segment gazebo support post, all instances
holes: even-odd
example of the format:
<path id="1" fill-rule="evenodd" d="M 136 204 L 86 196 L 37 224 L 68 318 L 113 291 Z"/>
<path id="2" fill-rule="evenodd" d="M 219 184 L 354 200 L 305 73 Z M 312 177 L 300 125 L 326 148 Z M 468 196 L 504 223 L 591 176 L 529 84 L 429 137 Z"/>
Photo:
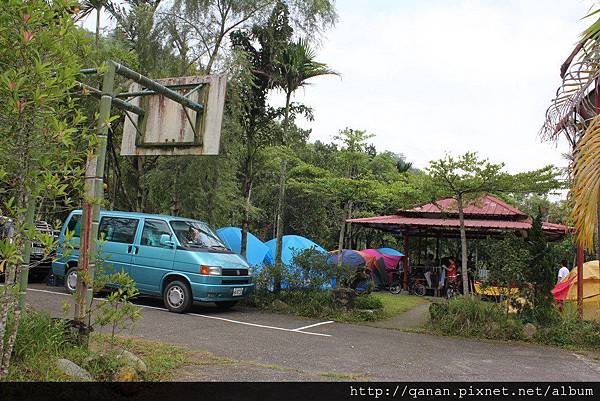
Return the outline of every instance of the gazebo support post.
<path id="1" fill-rule="evenodd" d="M 582 320 L 583 318 L 583 266 L 584 254 L 582 246 L 578 245 L 577 248 L 577 306 L 579 319 Z"/>

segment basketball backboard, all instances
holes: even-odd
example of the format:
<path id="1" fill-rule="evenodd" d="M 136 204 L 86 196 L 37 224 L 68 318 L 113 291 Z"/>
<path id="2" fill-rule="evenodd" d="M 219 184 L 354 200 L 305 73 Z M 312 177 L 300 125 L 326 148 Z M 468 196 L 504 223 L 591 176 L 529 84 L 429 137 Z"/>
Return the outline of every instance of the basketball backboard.
<path id="1" fill-rule="evenodd" d="M 226 75 L 212 75 L 203 77 L 185 77 L 157 79 L 156 82 L 172 89 L 191 100 L 203 105 L 203 109 L 198 112 L 160 94 L 144 94 L 145 88 L 135 81 L 128 89 L 133 98 L 128 102 L 144 110 L 143 118 L 132 112 L 125 111 L 126 115 L 121 146 L 121 155 L 139 156 L 144 155 L 218 155 L 226 86 Z"/>

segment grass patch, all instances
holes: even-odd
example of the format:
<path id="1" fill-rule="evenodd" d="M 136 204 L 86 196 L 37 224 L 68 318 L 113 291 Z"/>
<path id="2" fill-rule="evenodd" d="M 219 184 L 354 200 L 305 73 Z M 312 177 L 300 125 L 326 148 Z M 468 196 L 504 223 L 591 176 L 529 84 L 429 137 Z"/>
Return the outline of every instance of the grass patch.
<path id="1" fill-rule="evenodd" d="M 426 302 L 426 299 L 422 297 L 411 295 L 398 295 L 385 292 L 377 292 L 372 294 L 372 296 L 380 301 L 383 306 L 383 315 L 389 318 L 405 312 L 412 309 L 418 305 Z"/>
<path id="2" fill-rule="evenodd" d="M 89 348 L 77 343 L 68 335 L 68 331 L 62 322 L 52 319 L 47 313 L 32 311 L 28 311 L 20 325 L 7 380 L 12 381 L 70 381 L 74 379 L 62 373 L 57 366 L 57 360 L 63 358 L 72 361 L 90 372 L 95 381 L 109 381 L 123 364 L 122 359 L 116 360 L 118 348 L 110 352 L 109 339 L 107 335 L 95 333 L 91 334 Z M 139 373 L 138 379 L 144 381 L 160 381 L 170 379 L 173 371 L 180 367 L 193 363 L 193 355 L 182 348 L 172 345 L 131 338 L 116 338 L 116 347 L 128 350 L 143 359 L 148 371 Z"/>
<path id="3" fill-rule="evenodd" d="M 335 303 L 330 290 L 321 291 L 317 290 L 293 290 L 291 291 L 282 291 L 278 293 L 262 292 L 255 293 L 249 301 L 249 305 L 273 312 L 283 313 L 306 317 L 332 320 L 340 322 L 359 322 L 380 320 L 386 318 L 382 301 L 373 294 L 361 295 L 355 298 L 351 305 L 343 307 Z"/>
<path id="4" fill-rule="evenodd" d="M 431 333 L 451 336 L 483 338 L 497 340 L 521 340 L 536 343 L 561 347 L 566 349 L 583 351 L 587 350 L 595 352 L 600 348 L 600 323 L 591 321 L 579 321 L 575 310 L 567 310 L 561 315 L 554 311 L 552 319 L 547 319 L 535 323 L 536 331 L 529 339 L 524 335 L 524 325 L 530 321 L 529 317 L 507 314 L 504 306 L 495 303 L 482 301 L 476 298 L 466 298 L 459 297 L 447 302 L 430 304 L 430 313 L 431 319 L 429 328 Z"/>
<path id="5" fill-rule="evenodd" d="M 143 376 L 143 381 L 166 381 L 172 379 L 175 370 L 181 367 L 195 364 L 196 359 L 193 353 L 175 345 L 140 339 L 128 337 L 115 337 L 116 347 L 128 350 L 143 359 L 148 369 Z M 102 334 L 94 334 L 92 337 L 92 348 L 105 349 L 109 347 L 110 336 Z"/>
<path id="6" fill-rule="evenodd" d="M 498 304 L 487 302 L 483 302 L 473 297 L 468 298 L 458 297 L 448 302 L 432 303 L 430 307 L 431 326 L 434 333 L 454 336 L 473 337 L 506 340 L 517 340 L 523 338 L 523 323 L 519 320 L 513 318 L 505 313 L 503 308 Z"/>

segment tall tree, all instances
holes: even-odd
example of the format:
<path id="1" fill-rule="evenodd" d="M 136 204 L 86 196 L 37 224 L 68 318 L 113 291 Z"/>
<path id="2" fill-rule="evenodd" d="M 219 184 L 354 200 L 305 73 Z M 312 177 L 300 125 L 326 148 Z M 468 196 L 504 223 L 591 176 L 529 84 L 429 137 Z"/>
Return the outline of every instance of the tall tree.
<path id="1" fill-rule="evenodd" d="M 315 60 L 316 54 L 305 39 L 300 39 L 291 43 L 285 48 L 281 54 L 281 58 L 277 62 L 277 66 L 278 72 L 275 84 L 285 93 L 285 104 L 283 112 L 283 121 L 282 144 L 287 145 L 290 129 L 291 96 L 298 89 L 308 84 L 308 80 L 320 76 L 334 74 L 338 74 L 329 68 L 325 64 Z M 277 212 L 277 227 L 275 260 L 276 270 L 281 270 L 282 241 L 283 233 L 283 218 L 282 213 L 285 200 L 285 184 L 287 173 L 287 159 L 283 156 L 280 166 L 280 179 Z"/>
<path id="2" fill-rule="evenodd" d="M 368 157 L 366 153 L 367 147 L 367 141 L 375 135 L 369 134 L 362 130 L 356 130 L 348 128 L 340 131 L 338 135 L 334 136 L 334 140 L 341 142 L 341 152 L 343 163 L 345 170 L 345 177 L 350 180 L 356 177 L 359 173 L 359 164 Z M 346 234 L 346 229 L 347 225 L 346 220 L 352 218 L 353 200 L 354 196 L 345 199 L 345 210 L 342 214 L 342 219 L 340 227 L 338 249 L 341 253 L 344 246 L 344 241 Z M 342 258 L 338 258 L 338 263 L 341 265 Z"/>
<path id="3" fill-rule="evenodd" d="M 467 262 L 468 256 L 466 233 L 464 218 L 464 209 L 471 203 L 483 195 L 506 192 L 517 193 L 546 193 L 551 190 L 560 188 L 561 184 L 558 180 L 559 172 L 552 166 L 529 172 L 512 175 L 502 171 L 505 165 L 491 163 L 486 159 L 480 159 L 476 153 L 468 152 L 456 158 L 450 155 L 436 161 L 431 161 L 427 170 L 431 177 L 431 190 L 435 197 L 452 197 L 456 202 L 460 225 L 462 276 L 463 287 L 465 296 L 469 294 Z"/>
<path id="4" fill-rule="evenodd" d="M 69 1 L 48 3 L 43 0 L 9 0 L 0 2 L 0 158 L 0 190 L 3 201 L 0 207 L 0 214 L 12 218 L 14 229 L 8 238 L 0 238 L 0 271 L 6 268 L 6 284 L 0 292 L 0 381 L 6 376 L 24 305 L 24 297 L 17 303 L 17 285 L 21 280 L 21 291 L 25 292 L 31 242 L 36 236 L 33 223 L 33 211 L 43 193 L 58 199 L 65 196 L 67 186 L 80 179 L 78 165 L 82 155 L 74 151 L 74 143 L 84 119 L 77 107 L 72 94 L 75 88 L 75 80 L 80 68 L 75 49 L 86 42 L 74 24 L 71 13 L 75 3 Z M 42 240 L 48 246 L 53 241 L 50 237 Z M 11 313 L 13 323 L 8 327 L 8 317 Z"/>
<path id="5" fill-rule="evenodd" d="M 240 91 L 238 120 L 241 128 L 241 139 L 245 146 L 242 152 L 241 168 L 242 182 L 242 194 L 245 200 L 245 211 L 242 223 L 241 254 L 246 257 L 246 248 L 251 206 L 251 194 L 255 176 L 255 163 L 261 149 L 270 144 L 274 144 L 274 121 L 275 112 L 266 105 L 267 95 L 274 85 L 275 69 L 275 63 L 280 53 L 289 41 L 293 31 L 289 23 L 288 8 L 282 3 L 278 3 L 265 25 L 255 25 L 251 32 L 237 31 L 232 34 L 232 42 L 234 47 L 243 52 L 247 65 L 248 72 L 245 82 L 241 82 Z"/>

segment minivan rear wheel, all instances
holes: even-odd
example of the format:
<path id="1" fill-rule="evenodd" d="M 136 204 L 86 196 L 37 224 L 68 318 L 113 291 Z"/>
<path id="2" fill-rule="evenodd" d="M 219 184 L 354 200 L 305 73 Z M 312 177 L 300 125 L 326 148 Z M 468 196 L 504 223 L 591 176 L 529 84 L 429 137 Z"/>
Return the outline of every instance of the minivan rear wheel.
<path id="1" fill-rule="evenodd" d="M 64 279 L 64 284 L 66 291 L 70 294 L 74 293 L 76 291 L 77 279 L 77 274 L 78 268 L 79 267 L 75 266 L 68 269 Z"/>
<path id="2" fill-rule="evenodd" d="M 185 313 L 192 306 L 192 294 L 188 284 L 177 280 L 174 280 L 166 285 L 163 295 L 163 300 L 166 307 L 169 311 L 176 313 Z"/>

